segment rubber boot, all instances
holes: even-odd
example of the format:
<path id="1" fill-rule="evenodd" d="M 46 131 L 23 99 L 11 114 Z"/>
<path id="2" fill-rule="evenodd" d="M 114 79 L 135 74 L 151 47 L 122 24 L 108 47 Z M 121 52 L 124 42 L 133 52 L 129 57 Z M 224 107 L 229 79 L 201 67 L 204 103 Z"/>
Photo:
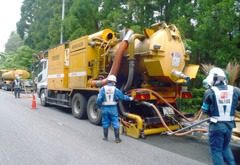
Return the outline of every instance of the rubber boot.
<path id="1" fill-rule="evenodd" d="M 103 128 L 104 137 L 103 140 L 108 141 L 108 128 Z"/>
<path id="2" fill-rule="evenodd" d="M 115 140 L 116 143 L 118 143 L 122 141 L 119 137 L 119 128 L 114 128 Z"/>

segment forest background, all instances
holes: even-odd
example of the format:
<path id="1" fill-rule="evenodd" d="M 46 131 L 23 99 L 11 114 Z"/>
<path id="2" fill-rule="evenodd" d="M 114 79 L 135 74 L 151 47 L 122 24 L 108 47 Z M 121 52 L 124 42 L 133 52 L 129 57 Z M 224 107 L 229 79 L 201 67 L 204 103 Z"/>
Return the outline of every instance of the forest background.
<path id="1" fill-rule="evenodd" d="M 118 33 L 124 27 L 130 28 L 141 35 L 144 28 L 151 28 L 152 24 L 162 21 L 164 21 L 168 24 L 175 24 L 181 33 L 186 50 L 192 50 L 191 63 L 196 64 L 209 64 L 217 66 L 225 69 L 228 63 L 239 63 L 240 59 L 240 2 L 237 0 L 147 0 L 65 0 L 65 17 L 62 22 L 62 0 L 24 0 L 21 9 L 21 17 L 17 25 L 17 32 L 12 32 L 5 46 L 5 52 L 0 53 L 0 69 L 26 68 L 29 72 L 32 64 L 32 54 L 37 53 L 41 50 L 45 50 L 60 43 L 61 25 L 63 28 L 63 41 L 73 40 L 92 33 L 108 28 Z M 203 73 L 199 72 L 196 80 L 190 84 L 191 89 L 196 90 L 202 87 L 201 81 L 206 77 Z M 239 79 L 235 82 L 239 85 Z"/>

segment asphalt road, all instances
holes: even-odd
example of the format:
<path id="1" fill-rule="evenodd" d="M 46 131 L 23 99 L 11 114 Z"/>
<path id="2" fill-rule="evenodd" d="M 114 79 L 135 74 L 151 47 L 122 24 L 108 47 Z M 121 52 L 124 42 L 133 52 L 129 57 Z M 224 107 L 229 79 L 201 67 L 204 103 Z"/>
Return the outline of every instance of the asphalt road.
<path id="1" fill-rule="evenodd" d="M 147 164 L 156 165 L 189 165 L 212 164 L 208 149 L 208 145 L 206 141 L 194 136 L 177 137 L 164 135 L 155 135 L 147 136 L 147 139 L 135 139 L 122 134 L 121 138 L 123 142 L 116 144 L 114 141 L 113 131 L 109 131 L 109 142 L 102 141 L 102 127 L 90 124 L 89 120 L 79 120 L 74 118 L 71 114 L 70 110 L 51 106 L 49 107 L 42 107 L 39 102 L 39 99 L 36 99 L 37 105 L 37 109 L 31 109 L 32 105 L 32 98 L 22 94 L 20 99 L 15 99 L 11 93 L 0 90 L 0 153 L 0 165 L 78 165 L 82 164 L 89 165 L 95 164 L 98 165 L 122 165 Z M 233 148 L 234 153 L 240 153 L 240 147 Z M 240 157 L 235 154 L 235 156 Z"/>

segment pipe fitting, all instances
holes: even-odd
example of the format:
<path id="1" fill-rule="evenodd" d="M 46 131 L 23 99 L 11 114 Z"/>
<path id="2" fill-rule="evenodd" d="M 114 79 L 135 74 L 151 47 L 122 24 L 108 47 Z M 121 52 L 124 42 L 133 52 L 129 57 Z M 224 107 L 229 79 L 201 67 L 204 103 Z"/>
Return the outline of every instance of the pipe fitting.
<path id="1" fill-rule="evenodd" d="M 130 39 L 134 32 L 133 30 L 128 30 L 128 31 L 123 40 L 123 41 L 127 41 L 129 44 L 130 40 Z"/>
<path id="2" fill-rule="evenodd" d="M 122 92 L 128 91 L 130 88 L 133 82 L 134 74 L 135 59 L 129 59 L 129 72 L 127 82 L 123 89 L 124 91 Z"/>
<path id="3" fill-rule="evenodd" d="M 130 56 L 129 54 L 129 59 L 134 59 L 135 44 L 135 40 L 137 39 L 142 40 L 145 38 L 144 35 L 137 34 L 133 34 L 135 35 L 131 35 L 133 36 L 131 37 L 128 49 Z"/>
<path id="4" fill-rule="evenodd" d="M 149 106 L 147 107 L 152 107 L 153 105 L 154 104 L 144 101 L 140 102 L 144 105 Z"/>
<path id="5" fill-rule="evenodd" d="M 190 81 L 190 77 L 186 76 L 184 73 L 174 69 L 172 72 L 172 76 L 179 79 L 185 79 L 186 80 L 186 84 Z"/>
<path id="6" fill-rule="evenodd" d="M 87 43 L 89 44 L 88 45 L 94 48 L 95 46 L 95 42 L 91 41 Z"/>

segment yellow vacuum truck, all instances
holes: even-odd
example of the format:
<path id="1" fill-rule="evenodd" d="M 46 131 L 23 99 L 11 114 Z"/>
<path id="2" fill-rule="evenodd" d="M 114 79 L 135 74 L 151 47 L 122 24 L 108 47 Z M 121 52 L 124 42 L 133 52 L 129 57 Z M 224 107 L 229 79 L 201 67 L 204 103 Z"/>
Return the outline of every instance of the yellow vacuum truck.
<path id="1" fill-rule="evenodd" d="M 191 79 L 196 77 L 199 67 L 198 65 L 187 64 L 190 59 L 190 51 L 186 51 L 179 31 L 175 25 L 168 25 L 164 22 L 151 25 L 151 29 L 147 28 L 143 30 L 143 34 L 136 34 L 131 30 L 124 29 L 118 34 L 108 29 L 67 42 L 48 49 L 42 53 L 47 53 L 47 57 L 35 55 L 32 58 L 38 57 L 39 61 L 32 66 L 32 71 L 36 70 L 34 66 L 38 65 L 37 86 L 37 93 L 43 106 L 54 105 L 71 108 L 73 116 L 80 119 L 87 118 L 92 123 L 97 125 L 101 124 L 101 111 L 97 109 L 96 102 L 97 96 L 101 87 L 107 83 L 107 77 L 114 74 L 117 78 L 117 87 L 123 92 L 134 98 L 135 101 L 118 103 L 119 109 L 119 118 L 121 121 L 121 125 L 125 128 L 127 135 L 137 138 L 141 137 L 143 138 L 147 135 L 176 130 L 182 128 L 181 123 L 182 119 L 192 121 L 195 119 L 188 119 L 192 114 L 183 115 L 178 109 L 176 103 L 177 99 L 191 97 L 191 95 L 187 90 L 186 85 Z M 195 129 L 192 131 L 206 131 L 201 129 Z M 180 137 L 183 133 L 178 133 Z"/>
<path id="2" fill-rule="evenodd" d="M 12 84 L 14 80 L 15 80 L 17 76 L 18 77 L 21 79 L 28 79 L 30 77 L 30 73 L 26 70 L 20 69 L 15 69 L 11 70 L 2 70 L 1 73 L 1 88 L 5 90 L 8 90 L 12 89 Z"/>

